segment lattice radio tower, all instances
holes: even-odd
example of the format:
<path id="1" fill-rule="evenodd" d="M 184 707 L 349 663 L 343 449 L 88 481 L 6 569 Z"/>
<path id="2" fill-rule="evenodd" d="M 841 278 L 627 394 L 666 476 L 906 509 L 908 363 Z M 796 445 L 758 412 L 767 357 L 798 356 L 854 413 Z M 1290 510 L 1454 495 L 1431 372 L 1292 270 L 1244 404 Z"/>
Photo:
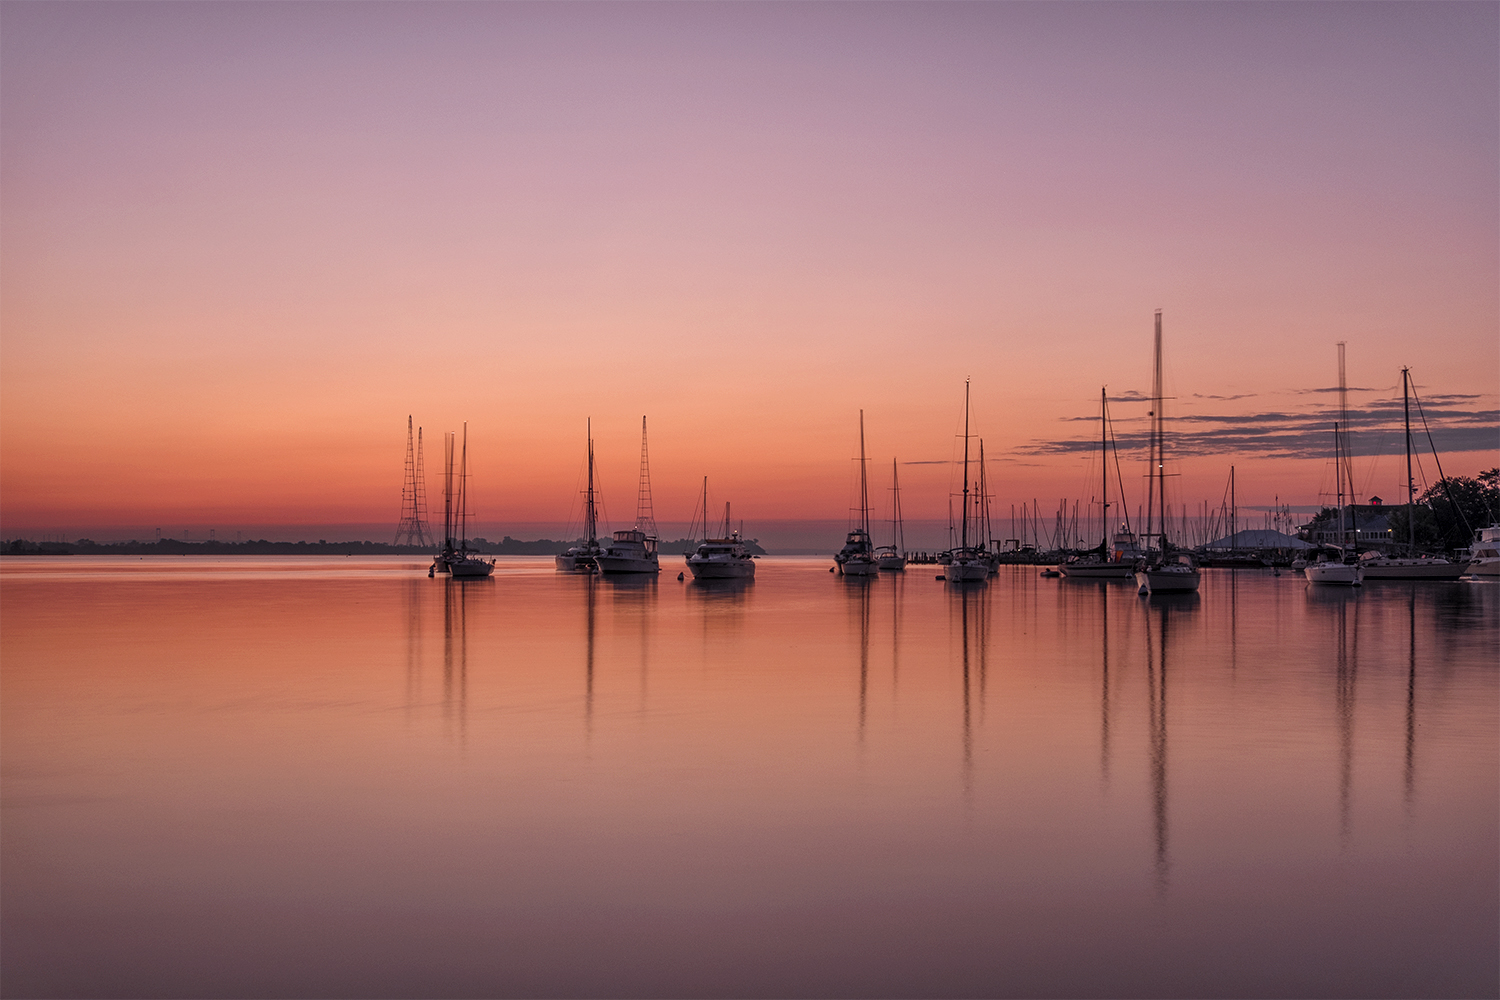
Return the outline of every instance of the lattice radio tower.
<path id="1" fill-rule="evenodd" d="M 408 416 L 408 438 L 405 461 L 405 476 L 402 501 L 402 516 L 397 528 L 393 544 L 429 548 L 435 545 L 426 522 L 425 474 L 421 442 L 421 430 L 417 429 L 414 439 L 412 416 Z"/>

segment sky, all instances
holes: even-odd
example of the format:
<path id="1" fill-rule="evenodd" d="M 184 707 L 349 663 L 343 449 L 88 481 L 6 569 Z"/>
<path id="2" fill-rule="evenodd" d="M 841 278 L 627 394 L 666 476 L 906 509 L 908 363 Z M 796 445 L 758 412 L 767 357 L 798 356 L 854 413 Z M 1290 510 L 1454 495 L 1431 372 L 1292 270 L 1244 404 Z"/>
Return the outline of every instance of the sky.
<path id="1" fill-rule="evenodd" d="M 480 533 L 560 534 L 576 509 L 589 418 L 612 523 L 633 521 L 642 414 L 648 416 L 656 518 L 686 524 L 705 477 L 747 523 L 844 522 L 854 498 L 862 409 L 877 518 L 898 461 L 906 516 L 941 523 L 959 482 L 965 378 L 997 508 L 1097 496 L 1099 391 L 1107 386 L 1129 505 L 1140 502 L 1154 311 L 1162 309 L 1173 504 L 1219 503 L 1234 464 L 1239 504 L 1314 507 L 1331 499 L 1338 342 L 1345 341 L 1356 494 L 1404 498 L 1399 371 L 1409 365 L 1447 474 L 1471 475 L 1500 463 L 1500 13 L 1495 4 L 257 4 L 7 3 L 0 7 L 0 535 L 112 538 L 200 531 L 383 538 L 399 519 L 408 414 L 423 428 L 431 497 L 444 433 L 468 428 L 472 503 Z"/>

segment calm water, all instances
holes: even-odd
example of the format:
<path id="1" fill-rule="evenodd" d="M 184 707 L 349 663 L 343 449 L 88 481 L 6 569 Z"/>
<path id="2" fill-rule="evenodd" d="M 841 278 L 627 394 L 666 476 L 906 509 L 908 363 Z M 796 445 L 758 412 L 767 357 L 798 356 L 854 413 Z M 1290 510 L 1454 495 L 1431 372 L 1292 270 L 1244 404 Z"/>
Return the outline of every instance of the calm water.
<path id="1" fill-rule="evenodd" d="M 1500 690 L 1500 587 L 1477 583 L 1367 586 L 1360 591 L 1311 590 L 1300 576 L 1206 570 L 1200 597 L 1138 599 L 1132 586 L 1067 583 L 1022 567 L 968 590 L 936 582 L 930 566 L 860 585 L 829 575 L 826 560 L 764 559 L 751 586 L 658 582 L 634 586 L 555 575 L 548 559 L 505 562 L 491 581 L 430 581 L 415 560 L 71 560 L 0 561 L 3 671 L 3 991 L 8 995 L 1448 995 L 1494 996 L 1500 987 Z"/>

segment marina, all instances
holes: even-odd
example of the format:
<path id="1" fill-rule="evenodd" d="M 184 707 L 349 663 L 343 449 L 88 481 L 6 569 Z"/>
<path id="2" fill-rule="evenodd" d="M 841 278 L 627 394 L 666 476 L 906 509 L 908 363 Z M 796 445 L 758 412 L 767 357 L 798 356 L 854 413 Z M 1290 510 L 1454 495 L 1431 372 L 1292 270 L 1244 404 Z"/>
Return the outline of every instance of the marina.
<path id="1" fill-rule="evenodd" d="M 0 559 L 3 746 L 9 803 L 2 842 L 7 989 L 19 995 L 203 995 L 209 977 L 233 974 L 239 995 L 310 995 L 332 979 L 365 996 L 456 995 L 1407 995 L 1484 995 L 1496 980 L 1500 751 L 1500 589 L 1488 583 L 1369 583 L 1361 589 L 1318 588 L 1268 570 L 1205 570 L 1199 593 L 1137 597 L 1131 584 L 1040 579 L 1033 567 L 1002 567 L 986 586 L 945 587 L 910 571 L 861 580 L 830 577 L 825 558 L 764 557 L 746 582 L 558 574 L 550 557 L 502 558 L 489 579 L 427 581 L 419 559 L 75 559 Z"/>

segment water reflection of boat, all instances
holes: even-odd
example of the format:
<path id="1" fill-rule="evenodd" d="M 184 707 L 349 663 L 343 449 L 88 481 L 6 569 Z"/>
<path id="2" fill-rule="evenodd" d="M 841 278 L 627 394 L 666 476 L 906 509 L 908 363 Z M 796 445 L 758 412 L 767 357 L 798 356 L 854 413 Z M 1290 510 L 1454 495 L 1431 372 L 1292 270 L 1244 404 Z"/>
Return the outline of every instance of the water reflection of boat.
<path id="1" fill-rule="evenodd" d="M 1165 497 L 1165 430 L 1161 310 L 1156 310 L 1155 318 L 1152 407 L 1147 511 L 1144 537 L 1157 539 L 1156 549 L 1149 549 L 1134 574 L 1141 594 L 1197 591 L 1202 576 L 1186 554 L 1174 554 L 1167 533 L 1167 513 Z M 1153 513 L 1158 517 L 1159 532 L 1151 532 Z"/>
<path id="2" fill-rule="evenodd" d="M 591 418 L 586 425 L 587 447 L 587 471 L 584 512 L 584 536 L 582 544 L 570 547 L 555 557 L 555 564 L 558 571 L 594 573 L 597 569 L 595 559 L 604 552 L 597 537 L 597 513 L 595 479 L 594 450 L 591 432 Z"/>
<path id="3" fill-rule="evenodd" d="M 870 533 L 870 526 L 863 414 L 860 409 L 860 489 L 858 515 L 858 525 L 848 532 L 844 546 L 834 557 L 836 567 L 843 576 L 872 576 L 878 573 L 879 568 Z"/>
<path id="4" fill-rule="evenodd" d="M 610 575 L 631 574 L 656 574 L 660 571 L 656 528 L 650 487 L 646 419 L 643 415 L 642 426 L 642 447 L 636 523 L 633 528 L 613 532 L 612 539 L 595 559 L 595 564 L 602 573 Z"/>

